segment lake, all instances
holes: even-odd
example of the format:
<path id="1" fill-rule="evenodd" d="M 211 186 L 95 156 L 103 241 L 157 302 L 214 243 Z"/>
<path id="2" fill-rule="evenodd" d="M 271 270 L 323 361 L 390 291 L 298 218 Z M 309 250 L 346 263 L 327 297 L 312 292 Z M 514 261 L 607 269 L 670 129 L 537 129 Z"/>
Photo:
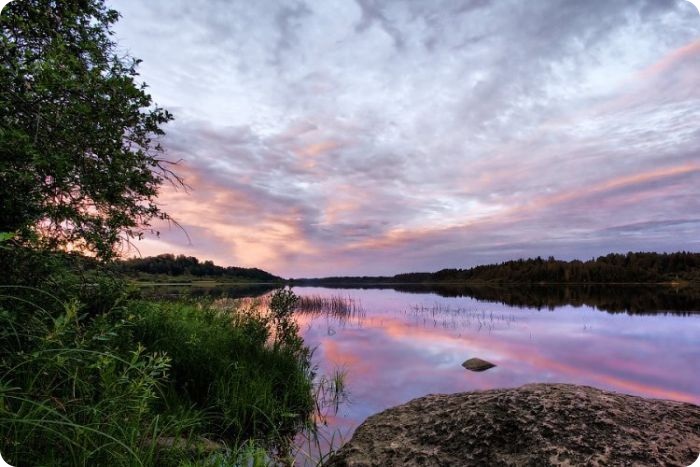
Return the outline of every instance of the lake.
<path id="1" fill-rule="evenodd" d="M 344 373 L 345 397 L 337 407 L 329 407 L 319 438 L 321 452 L 349 439 L 358 425 L 367 417 L 388 408 L 431 393 L 451 393 L 484 389 L 514 387 L 533 382 L 574 383 L 642 396 L 700 403 L 700 306 L 694 296 L 669 288 L 574 288 L 554 287 L 470 290 L 415 288 L 403 290 L 295 287 L 294 292 L 301 296 L 343 297 L 353 301 L 358 308 L 352 314 L 298 312 L 297 319 L 306 344 L 315 349 L 313 356 L 319 375 L 331 375 L 339 369 Z M 470 372 L 460 365 L 473 356 L 493 362 L 497 366 L 484 372 Z M 313 452 L 319 448 L 307 445 L 305 449 Z"/>

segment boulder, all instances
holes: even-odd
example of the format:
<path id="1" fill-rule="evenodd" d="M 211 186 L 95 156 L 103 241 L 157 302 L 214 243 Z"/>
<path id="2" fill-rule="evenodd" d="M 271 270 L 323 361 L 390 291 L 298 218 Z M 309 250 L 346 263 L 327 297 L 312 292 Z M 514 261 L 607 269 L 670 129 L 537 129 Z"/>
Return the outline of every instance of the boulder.
<path id="1" fill-rule="evenodd" d="M 688 466 L 698 458 L 700 447 L 700 407 L 689 403 L 650 399 L 604 391 L 590 387 L 560 384 L 530 384 L 519 388 L 462 393 L 451 395 L 429 395 L 372 416 L 359 426 L 350 441 L 326 461 L 326 466 L 511 466 L 578 465 L 596 466 L 611 465 L 645 465 Z"/>
<path id="2" fill-rule="evenodd" d="M 472 371 L 479 372 L 487 370 L 496 366 L 496 365 L 487 361 L 477 358 L 471 358 L 462 363 L 462 366 L 467 369 Z"/>

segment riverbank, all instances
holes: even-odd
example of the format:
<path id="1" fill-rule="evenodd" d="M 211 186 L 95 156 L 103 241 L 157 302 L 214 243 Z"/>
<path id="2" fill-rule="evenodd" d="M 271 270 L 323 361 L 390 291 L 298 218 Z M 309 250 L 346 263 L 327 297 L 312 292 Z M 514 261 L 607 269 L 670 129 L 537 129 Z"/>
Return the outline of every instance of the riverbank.
<path id="1" fill-rule="evenodd" d="M 100 465 L 125 466 L 188 465 L 212 461 L 234 465 L 260 462 L 284 456 L 292 436 L 311 425 L 315 403 L 310 355 L 291 317 L 296 299 L 290 291 L 280 291 L 264 304 L 252 300 L 219 302 L 187 298 L 164 301 L 140 298 L 126 282 L 101 269 L 84 269 L 69 256 L 5 250 L 0 253 L 9 270 L 0 286 L 0 346 L 3 352 L 0 369 L 0 452 L 11 465 Z"/>

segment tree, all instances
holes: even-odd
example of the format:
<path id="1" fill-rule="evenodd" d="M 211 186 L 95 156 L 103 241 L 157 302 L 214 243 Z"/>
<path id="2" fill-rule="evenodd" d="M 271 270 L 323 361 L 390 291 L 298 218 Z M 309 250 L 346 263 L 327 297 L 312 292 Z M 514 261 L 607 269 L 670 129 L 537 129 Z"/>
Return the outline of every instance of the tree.
<path id="1" fill-rule="evenodd" d="M 182 186 L 182 180 L 171 170 L 173 163 L 163 159 L 163 149 L 157 141 L 163 133 L 161 126 L 173 118 L 169 112 L 154 105 L 145 85 L 136 83 L 139 60 L 119 53 L 110 28 L 118 19 L 119 13 L 106 7 L 103 0 L 17 0 L 4 7 L 0 21 L 0 193 L 0 232 L 12 232 L 18 242 L 56 249 L 69 247 L 90 251 L 103 259 L 114 257 L 116 245 L 142 235 L 154 218 L 169 219 L 156 203 L 156 195 L 165 180 Z"/>

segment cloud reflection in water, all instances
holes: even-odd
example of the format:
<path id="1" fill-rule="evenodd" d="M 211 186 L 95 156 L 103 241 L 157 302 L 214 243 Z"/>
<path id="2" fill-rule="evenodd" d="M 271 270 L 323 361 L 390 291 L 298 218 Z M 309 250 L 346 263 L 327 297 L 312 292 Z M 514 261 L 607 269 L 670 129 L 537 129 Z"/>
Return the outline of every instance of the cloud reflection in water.
<path id="1" fill-rule="evenodd" d="M 699 361 L 700 315 L 677 316 L 664 314 L 634 316 L 601 312 L 590 307 L 561 306 L 553 310 L 514 308 L 498 303 L 481 302 L 467 297 L 447 298 L 429 294 L 404 294 L 390 290 L 334 290 L 315 288 L 295 288 L 297 294 L 316 294 L 328 296 L 349 296 L 362 303 L 365 313 L 345 320 L 321 315 L 299 315 L 299 322 L 307 344 L 316 348 L 314 356 L 322 373 L 330 374 L 337 367 L 345 369 L 350 402 L 342 406 L 337 416 L 330 419 L 329 428 L 340 432 L 346 438 L 368 416 L 390 407 L 430 393 L 450 393 L 504 387 L 514 387 L 533 382 L 557 382 L 581 384 L 642 396 L 700 403 Z M 480 374 L 464 370 L 460 364 L 470 357 L 478 357 L 496 363 L 496 367 Z"/>

